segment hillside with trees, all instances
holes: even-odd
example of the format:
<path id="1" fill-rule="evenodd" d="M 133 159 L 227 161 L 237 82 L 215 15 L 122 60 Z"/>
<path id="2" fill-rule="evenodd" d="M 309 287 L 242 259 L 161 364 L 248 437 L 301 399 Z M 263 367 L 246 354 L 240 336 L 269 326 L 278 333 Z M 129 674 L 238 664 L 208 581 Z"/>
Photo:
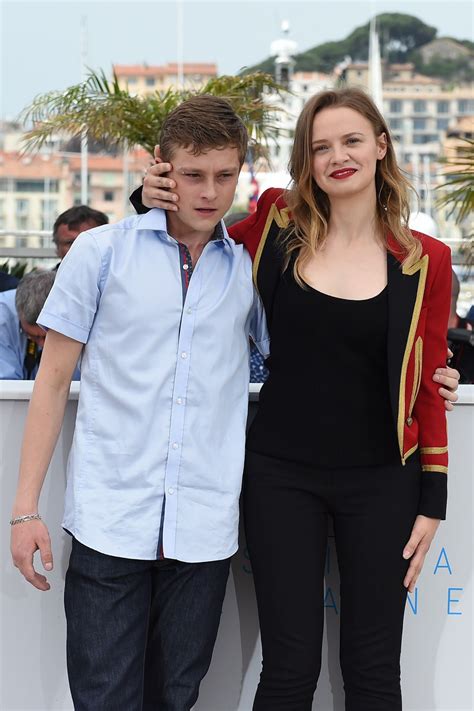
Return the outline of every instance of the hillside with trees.
<path id="1" fill-rule="evenodd" d="M 400 13 L 385 13 L 377 15 L 377 25 L 381 46 L 381 56 L 389 63 L 413 62 L 418 72 L 431 76 L 438 76 L 446 80 L 471 77 L 474 60 L 474 45 L 470 40 L 454 41 L 460 48 L 460 56 L 453 59 L 434 56 L 430 62 L 425 63 L 419 49 L 437 38 L 438 30 L 426 24 L 414 16 Z M 323 43 L 294 56 L 296 71 L 316 71 L 330 73 L 337 64 L 349 56 L 353 62 L 368 60 L 369 33 L 370 22 L 352 31 L 345 39 Z M 273 73 L 274 65 L 273 57 L 269 57 L 257 65 L 245 69 L 244 73 L 258 71 Z M 470 51 L 469 55 L 465 55 L 466 48 Z"/>

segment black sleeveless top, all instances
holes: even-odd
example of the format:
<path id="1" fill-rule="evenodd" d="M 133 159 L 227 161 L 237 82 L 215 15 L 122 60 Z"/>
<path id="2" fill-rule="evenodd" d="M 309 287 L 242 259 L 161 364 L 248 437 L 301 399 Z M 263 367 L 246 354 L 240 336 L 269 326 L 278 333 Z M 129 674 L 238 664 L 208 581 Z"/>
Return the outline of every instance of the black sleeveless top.
<path id="1" fill-rule="evenodd" d="M 332 297 L 307 286 L 303 289 L 295 282 L 291 266 L 281 277 L 275 298 L 271 334 L 271 353 L 267 363 L 270 375 L 261 390 L 259 409 L 248 435 L 247 446 L 249 450 L 287 460 L 322 468 L 347 467 L 400 462 L 395 426 L 390 406 L 387 364 L 387 321 L 388 317 L 387 288 L 373 298 L 357 301 Z"/>

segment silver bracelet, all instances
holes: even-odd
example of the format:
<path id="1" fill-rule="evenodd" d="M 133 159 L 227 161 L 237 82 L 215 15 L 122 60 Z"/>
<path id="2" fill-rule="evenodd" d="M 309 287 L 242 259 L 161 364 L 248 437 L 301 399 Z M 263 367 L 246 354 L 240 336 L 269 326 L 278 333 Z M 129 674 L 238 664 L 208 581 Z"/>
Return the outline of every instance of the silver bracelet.
<path id="1" fill-rule="evenodd" d="M 11 526 L 33 520 L 41 520 L 41 516 L 37 513 L 35 514 L 30 514 L 17 517 L 10 520 L 10 524 Z"/>

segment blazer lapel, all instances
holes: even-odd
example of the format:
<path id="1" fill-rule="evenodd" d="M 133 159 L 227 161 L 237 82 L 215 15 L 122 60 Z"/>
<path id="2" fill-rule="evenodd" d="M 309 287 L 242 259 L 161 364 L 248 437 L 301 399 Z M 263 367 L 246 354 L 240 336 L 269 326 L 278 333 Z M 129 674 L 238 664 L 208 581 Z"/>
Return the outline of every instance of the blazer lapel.
<path id="1" fill-rule="evenodd" d="M 405 416 L 406 378 L 409 359 L 413 344 L 422 304 L 425 286 L 428 263 L 428 255 L 423 257 L 410 267 L 402 267 L 401 262 L 388 250 L 387 260 L 388 280 L 388 323 L 387 352 L 390 399 L 392 411 L 397 430 L 397 434 L 401 456 L 403 462 L 403 436 Z"/>

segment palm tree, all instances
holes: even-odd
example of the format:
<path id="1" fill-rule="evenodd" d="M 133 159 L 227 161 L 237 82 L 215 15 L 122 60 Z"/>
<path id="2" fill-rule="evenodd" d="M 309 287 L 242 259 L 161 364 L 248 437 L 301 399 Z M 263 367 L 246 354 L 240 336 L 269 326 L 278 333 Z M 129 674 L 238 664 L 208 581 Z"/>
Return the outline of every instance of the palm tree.
<path id="1" fill-rule="evenodd" d="M 441 158 L 441 162 L 445 167 L 443 174 L 446 181 L 437 188 L 443 191 L 437 202 L 438 206 L 447 208 L 447 217 L 454 216 L 456 224 L 464 226 L 466 232 L 464 242 L 459 248 L 459 252 L 463 255 L 468 275 L 474 263 L 474 237 L 472 220 L 474 213 L 474 139 L 466 137 L 458 137 L 461 144 L 457 146 L 454 154 Z M 465 223 L 470 218 L 470 224 Z"/>
<path id="2" fill-rule="evenodd" d="M 446 167 L 443 172 L 446 182 L 437 187 L 445 193 L 438 200 L 439 207 L 448 207 L 448 216 L 454 216 L 457 224 L 461 223 L 470 215 L 474 215 L 474 139 L 466 137 L 461 137 L 457 140 L 464 142 L 457 147 L 456 154 L 442 158 L 441 161 Z"/>
<path id="3" fill-rule="evenodd" d="M 90 73 L 84 82 L 70 87 L 63 91 L 55 91 L 40 95 L 22 112 L 21 120 L 34 126 L 25 134 L 25 150 L 38 150 L 48 138 L 63 131 L 75 137 L 86 133 L 89 137 L 117 147 L 131 147 L 139 145 L 152 154 L 154 146 L 158 141 L 164 119 L 178 104 L 194 93 L 219 96 L 227 99 L 242 119 L 248 130 L 255 155 L 266 155 L 265 146 L 268 141 L 277 139 L 278 131 L 275 121 L 276 115 L 281 109 L 269 101 L 269 93 L 280 94 L 285 91 L 270 75 L 258 72 L 244 76 L 223 76 L 211 79 L 201 88 L 195 92 L 172 89 L 143 97 L 133 96 L 125 89 L 120 87 L 115 73 L 112 80 L 108 80 L 104 71 Z"/>

